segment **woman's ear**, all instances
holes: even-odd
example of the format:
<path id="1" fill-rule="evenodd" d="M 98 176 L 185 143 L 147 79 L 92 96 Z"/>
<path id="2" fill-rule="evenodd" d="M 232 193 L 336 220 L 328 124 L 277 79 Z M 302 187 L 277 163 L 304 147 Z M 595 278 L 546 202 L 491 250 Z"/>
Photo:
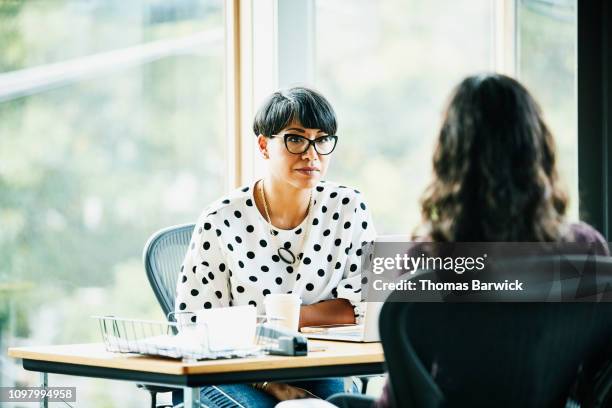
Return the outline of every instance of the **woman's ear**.
<path id="1" fill-rule="evenodd" d="M 265 135 L 260 134 L 257 139 L 258 146 L 260 151 L 265 159 L 269 159 L 269 154 L 267 148 L 268 139 L 264 136 Z"/>

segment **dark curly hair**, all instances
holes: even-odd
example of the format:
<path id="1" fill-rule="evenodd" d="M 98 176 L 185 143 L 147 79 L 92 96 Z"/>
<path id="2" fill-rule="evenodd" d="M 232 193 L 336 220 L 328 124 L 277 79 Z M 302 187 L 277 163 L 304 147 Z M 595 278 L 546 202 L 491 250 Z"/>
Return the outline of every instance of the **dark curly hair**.
<path id="1" fill-rule="evenodd" d="M 564 219 L 568 198 L 559 181 L 556 165 L 554 140 L 542 117 L 541 109 L 525 87 L 515 80 L 504 75 L 489 74 L 467 77 L 455 88 L 445 113 L 433 158 L 434 178 L 421 199 L 424 231 L 433 241 L 534 241 L 543 242 L 562 240 Z"/>

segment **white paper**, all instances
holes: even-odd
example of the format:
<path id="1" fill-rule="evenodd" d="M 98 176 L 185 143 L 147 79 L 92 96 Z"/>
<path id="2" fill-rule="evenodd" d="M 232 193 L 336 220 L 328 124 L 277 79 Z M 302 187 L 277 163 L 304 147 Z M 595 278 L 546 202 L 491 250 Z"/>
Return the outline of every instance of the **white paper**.
<path id="1" fill-rule="evenodd" d="M 200 310 L 195 313 L 197 317 L 197 331 L 202 338 L 202 342 L 210 351 L 220 351 L 253 348 L 255 341 L 256 319 L 256 307 L 249 305 L 247 306 L 238 306 Z"/>

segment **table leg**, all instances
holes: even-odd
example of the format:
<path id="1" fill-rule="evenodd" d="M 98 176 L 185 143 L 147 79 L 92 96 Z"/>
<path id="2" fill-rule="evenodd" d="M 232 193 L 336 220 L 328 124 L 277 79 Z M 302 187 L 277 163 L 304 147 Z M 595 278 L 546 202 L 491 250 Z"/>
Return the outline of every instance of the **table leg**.
<path id="1" fill-rule="evenodd" d="M 44 372 L 40 372 L 40 385 L 45 391 L 48 386 L 48 373 Z M 40 402 L 40 408 L 48 408 L 48 397 L 45 396 Z"/>
<path id="2" fill-rule="evenodd" d="M 200 387 L 183 387 L 184 401 L 184 408 L 200 408 Z"/>

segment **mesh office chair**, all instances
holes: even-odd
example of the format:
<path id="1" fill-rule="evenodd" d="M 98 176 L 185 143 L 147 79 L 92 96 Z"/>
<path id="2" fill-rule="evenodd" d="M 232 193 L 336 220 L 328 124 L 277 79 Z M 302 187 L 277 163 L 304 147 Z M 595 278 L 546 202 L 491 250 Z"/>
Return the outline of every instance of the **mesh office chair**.
<path id="1" fill-rule="evenodd" d="M 169 227 L 161 230 L 152 235 L 145 246 L 143 256 L 144 263 L 147 277 L 165 316 L 174 310 L 175 293 L 177 280 L 180 267 L 187 251 L 194 227 L 193 223 Z"/>
<path id="2" fill-rule="evenodd" d="M 162 309 L 165 316 L 169 319 L 169 313 L 174 310 L 175 293 L 178 273 L 188 247 L 195 224 L 184 224 L 163 229 L 153 234 L 145 245 L 143 253 L 143 259 L 148 280 Z M 159 408 L 156 404 L 157 393 L 174 391 L 174 389 L 160 386 L 140 385 L 138 387 L 148 390 L 151 396 L 151 408 Z M 171 404 L 163 407 L 172 407 Z"/>
<path id="3" fill-rule="evenodd" d="M 568 407 L 576 403 L 567 397 L 571 394 L 584 406 L 606 407 L 611 405 L 612 374 L 610 342 L 612 335 L 612 303 L 411 303 L 403 302 L 405 294 L 396 291 L 390 295 L 381 312 L 380 331 L 385 355 L 394 357 L 387 359 L 391 395 L 397 406 L 406 407 Z M 597 260 L 599 284 L 612 281 L 612 258 Z"/>

